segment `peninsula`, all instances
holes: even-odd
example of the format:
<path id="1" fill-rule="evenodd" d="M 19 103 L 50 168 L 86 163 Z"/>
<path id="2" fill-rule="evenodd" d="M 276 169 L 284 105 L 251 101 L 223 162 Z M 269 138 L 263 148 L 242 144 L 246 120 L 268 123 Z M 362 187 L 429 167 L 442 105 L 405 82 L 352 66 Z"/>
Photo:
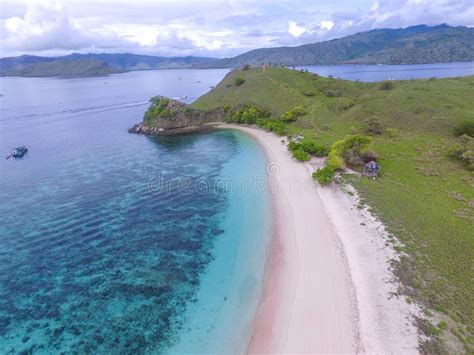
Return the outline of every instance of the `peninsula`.
<path id="1" fill-rule="evenodd" d="M 153 98 L 143 122 L 133 128 L 133 132 L 158 135 L 172 133 L 173 129 L 194 126 L 199 129 L 223 121 L 233 124 L 222 128 L 240 129 L 255 137 L 266 150 L 269 162 L 278 167 L 276 174 L 269 173 L 269 182 L 275 182 L 274 203 L 276 222 L 273 248 L 268 261 L 265 290 L 249 351 L 304 351 L 343 352 L 359 350 L 373 352 L 395 352 L 472 351 L 473 332 L 472 295 L 470 288 L 474 280 L 471 230 L 473 218 L 473 163 L 474 107 L 469 94 L 474 84 L 474 77 L 364 83 L 350 82 L 282 68 L 264 66 L 234 70 L 215 88 L 189 106 L 163 98 Z M 376 180 L 361 176 L 362 166 L 367 159 L 376 160 L 381 167 L 381 173 Z M 289 191 L 284 181 L 295 181 L 304 191 Z M 419 339 L 416 328 L 424 335 Z"/>

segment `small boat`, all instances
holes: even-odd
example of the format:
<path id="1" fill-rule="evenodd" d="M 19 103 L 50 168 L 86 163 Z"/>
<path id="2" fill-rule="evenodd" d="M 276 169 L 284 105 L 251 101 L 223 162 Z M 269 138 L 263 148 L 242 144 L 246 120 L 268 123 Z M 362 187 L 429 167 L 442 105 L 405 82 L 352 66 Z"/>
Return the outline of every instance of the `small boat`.
<path id="1" fill-rule="evenodd" d="M 182 100 L 187 98 L 189 96 L 183 95 L 185 96 L 178 96 L 171 98 L 174 100 Z"/>
<path id="2" fill-rule="evenodd" d="M 24 155 L 28 150 L 25 146 L 21 146 L 12 150 L 11 154 L 8 158 L 11 156 L 12 157 L 19 158 L 24 156 Z"/>

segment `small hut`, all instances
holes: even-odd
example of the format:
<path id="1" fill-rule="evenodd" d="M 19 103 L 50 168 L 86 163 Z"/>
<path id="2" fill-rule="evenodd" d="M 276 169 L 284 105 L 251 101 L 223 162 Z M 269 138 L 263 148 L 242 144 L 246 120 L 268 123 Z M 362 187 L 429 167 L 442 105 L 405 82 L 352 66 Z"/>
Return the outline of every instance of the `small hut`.
<path id="1" fill-rule="evenodd" d="M 372 177 L 376 177 L 378 174 L 380 170 L 380 166 L 373 160 L 370 161 L 364 164 L 363 169 L 363 176 Z"/>

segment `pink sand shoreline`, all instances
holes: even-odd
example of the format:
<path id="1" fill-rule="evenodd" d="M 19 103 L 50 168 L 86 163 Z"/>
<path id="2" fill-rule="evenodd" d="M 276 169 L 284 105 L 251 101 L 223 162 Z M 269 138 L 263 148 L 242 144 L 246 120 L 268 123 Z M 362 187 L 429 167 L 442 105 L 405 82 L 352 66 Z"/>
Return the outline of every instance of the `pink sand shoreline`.
<path id="1" fill-rule="evenodd" d="M 315 169 L 314 164 L 304 164 L 294 161 L 280 137 L 257 128 L 224 124 L 219 127 L 237 129 L 250 135 L 262 146 L 269 160 L 268 181 L 271 191 L 274 219 L 273 234 L 265 268 L 263 288 L 259 306 L 255 317 L 253 334 L 248 344 L 248 353 L 416 353 L 418 344 L 416 330 L 409 320 L 414 311 L 402 300 L 389 299 L 389 294 L 397 286 L 388 282 L 390 277 L 389 260 L 393 255 L 387 250 L 380 250 L 384 239 L 376 233 L 381 229 L 361 229 L 361 221 L 369 222 L 366 215 L 362 215 L 351 207 L 356 202 L 351 200 L 338 187 L 324 188 L 318 187 L 311 181 L 310 173 Z"/>

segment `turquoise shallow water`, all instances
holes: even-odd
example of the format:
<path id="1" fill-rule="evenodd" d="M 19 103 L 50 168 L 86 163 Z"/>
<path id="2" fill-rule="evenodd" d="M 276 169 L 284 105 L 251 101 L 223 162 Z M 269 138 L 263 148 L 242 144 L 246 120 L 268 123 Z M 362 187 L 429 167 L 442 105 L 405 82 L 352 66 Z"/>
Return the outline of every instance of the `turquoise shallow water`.
<path id="1" fill-rule="evenodd" d="M 222 169 L 218 184 L 225 187 L 228 194 L 226 214 L 222 214 L 222 223 L 223 233 L 214 244 L 214 258 L 201 278 L 202 286 L 196 296 L 196 302 L 186 310 L 182 317 L 185 328 L 178 342 L 167 350 L 172 353 L 188 353 L 198 350 L 204 352 L 221 353 L 244 353 L 251 335 L 252 325 L 262 290 L 265 264 L 271 233 L 271 203 L 266 187 L 266 157 L 255 141 L 242 133 L 231 131 L 238 143 L 239 153 L 226 163 Z"/>
<path id="2" fill-rule="evenodd" d="M 25 144 L 31 149 L 23 159 L 0 159 L 0 353 L 34 352 L 41 353 L 179 353 L 186 351 L 239 351 L 245 348 L 261 287 L 270 220 L 268 195 L 260 188 L 265 182 L 265 157 L 257 144 L 244 134 L 229 130 L 197 135 L 157 139 L 127 133 L 127 128 L 141 119 L 148 98 L 153 95 L 188 96 L 188 101 L 201 94 L 220 80 L 226 71 L 164 71 L 149 73 L 135 73 L 102 78 L 69 80 L 47 79 L 2 79 L 0 148 L 5 156 L 14 145 Z"/>

